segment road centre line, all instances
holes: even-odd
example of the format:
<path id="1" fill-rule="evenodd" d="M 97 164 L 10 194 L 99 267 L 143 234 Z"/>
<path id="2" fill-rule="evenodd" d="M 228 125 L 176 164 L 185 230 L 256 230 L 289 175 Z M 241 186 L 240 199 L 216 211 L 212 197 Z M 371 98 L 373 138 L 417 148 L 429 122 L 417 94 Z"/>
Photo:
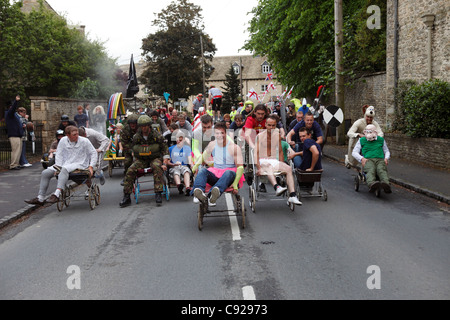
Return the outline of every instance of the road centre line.
<path id="1" fill-rule="evenodd" d="M 256 298 L 253 287 L 251 286 L 246 286 L 242 288 L 243 296 L 244 300 L 256 300 Z"/>
<path id="2" fill-rule="evenodd" d="M 241 239 L 240 231 L 238 223 L 237 218 L 234 212 L 234 205 L 233 200 L 231 194 L 226 193 L 225 196 L 230 221 L 231 225 L 231 229 L 233 237 L 233 241 L 240 241 Z"/>

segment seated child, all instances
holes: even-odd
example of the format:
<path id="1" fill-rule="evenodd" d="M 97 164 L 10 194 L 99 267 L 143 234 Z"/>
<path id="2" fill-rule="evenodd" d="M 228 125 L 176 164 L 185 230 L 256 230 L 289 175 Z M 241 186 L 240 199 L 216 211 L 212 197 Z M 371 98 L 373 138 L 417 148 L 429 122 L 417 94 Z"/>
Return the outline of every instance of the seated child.
<path id="1" fill-rule="evenodd" d="M 185 196 L 190 196 L 191 190 L 190 182 L 191 174 L 190 165 L 192 165 L 192 151 L 188 144 L 186 145 L 185 135 L 182 130 L 176 130 L 176 142 L 177 144 L 169 148 L 170 160 L 169 165 L 169 174 L 172 175 L 179 192 L 179 194 L 183 194 L 183 184 L 181 184 L 181 177 L 183 177 L 185 189 Z"/>

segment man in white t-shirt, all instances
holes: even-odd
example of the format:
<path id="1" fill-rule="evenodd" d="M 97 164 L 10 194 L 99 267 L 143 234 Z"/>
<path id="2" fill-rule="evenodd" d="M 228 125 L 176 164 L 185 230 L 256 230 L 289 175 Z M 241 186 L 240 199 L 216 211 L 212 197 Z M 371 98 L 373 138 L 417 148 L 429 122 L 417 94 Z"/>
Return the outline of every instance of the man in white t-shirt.
<path id="1" fill-rule="evenodd" d="M 220 119 L 220 115 L 223 95 L 220 89 L 216 88 L 215 86 L 211 86 L 210 90 L 209 91 L 209 98 L 210 102 L 212 105 L 212 107 L 214 122 L 217 122 L 218 119 Z"/>

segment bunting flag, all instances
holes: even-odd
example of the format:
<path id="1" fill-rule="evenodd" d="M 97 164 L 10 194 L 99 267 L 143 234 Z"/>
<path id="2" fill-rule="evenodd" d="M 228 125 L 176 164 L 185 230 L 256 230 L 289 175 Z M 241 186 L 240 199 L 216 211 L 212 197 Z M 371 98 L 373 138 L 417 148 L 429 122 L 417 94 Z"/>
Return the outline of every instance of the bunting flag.
<path id="1" fill-rule="evenodd" d="M 248 94 L 247 95 L 250 99 L 255 98 L 259 101 L 260 98 L 259 97 L 257 93 L 254 88 L 251 88 Z"/>
<path id="2" fill-rule="evenodd" d="M 294 88 L 294 85 L 289 92 L 286 98 L 286 99 L 290 99 L 291 96 Z"/>
<path id="3" fill-rule="evenodd" d="M 268 87 L 268 91 L 269 89 L 276 90 L 276 88 L 274 84 L 273 83 L 272 81 Z"/>
<path id="4" fill-rule="evenodd" d="M 272 70 L 270 70 L 265 80 L 266 81 L 272 80 L 273 78 L 273 74 Z"/>
<path id="5" fill-rule="evenodd" d="M 280 99 L 283 99 L 287 92 L 287 86 L 286 88 L 280 97 Z"/>

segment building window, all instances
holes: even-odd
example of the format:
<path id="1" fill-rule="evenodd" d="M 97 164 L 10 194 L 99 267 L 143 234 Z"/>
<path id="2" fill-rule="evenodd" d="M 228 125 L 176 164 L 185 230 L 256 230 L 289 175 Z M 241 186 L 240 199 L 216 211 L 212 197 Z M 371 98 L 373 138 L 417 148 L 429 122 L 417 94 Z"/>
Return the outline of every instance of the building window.
<path id="1" fill-rule="evenodd" d="M 233 65 L 233 69 L 235 74 L 238 75 L 240 74 L 240 67 L 238 63 L 234 63 Z"/>
<path id="2" fill-rule="evenodd" d="M 270 71 L 270 66 L 268 62 L 266 60 L 262 65 L 262 73 L 264 74 L 268 74 Z"/>
<path id="3" fill-rule="evenodd" d="M 267 88 L 268 90 L 268 85 L 261 85 L 261 92 L 266 92 Z"/>

